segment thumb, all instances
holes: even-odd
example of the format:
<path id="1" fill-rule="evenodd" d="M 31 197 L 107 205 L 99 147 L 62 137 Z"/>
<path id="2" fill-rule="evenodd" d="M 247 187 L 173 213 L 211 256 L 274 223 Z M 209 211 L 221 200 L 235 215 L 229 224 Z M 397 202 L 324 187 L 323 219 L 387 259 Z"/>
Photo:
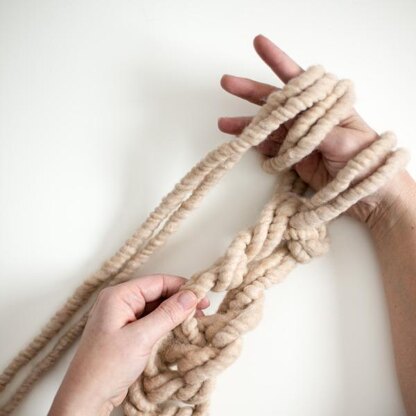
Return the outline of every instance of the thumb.
<path id="1" fill-rule="evenodd" d="M 140 332 L 146 343 L 150 347 L 163 336 L 173 329 L 185 320 L 195 308 L 198 302 L 196 295 L 191 290 L 182 290 L 173 295 L 160 304 L 156 309 L 149 314 L 130 325 L 134 326 L 136 331 Z"/>

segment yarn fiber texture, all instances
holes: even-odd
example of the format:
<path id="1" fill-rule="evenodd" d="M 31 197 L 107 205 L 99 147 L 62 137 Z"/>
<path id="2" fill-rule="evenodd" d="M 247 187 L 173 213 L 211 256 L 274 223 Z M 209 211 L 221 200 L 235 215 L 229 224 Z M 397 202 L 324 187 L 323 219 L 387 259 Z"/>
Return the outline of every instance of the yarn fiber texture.
<path id="1" fill-rule="evenodd" d="M 277 178 L 275 189 L 253 226 L 237 234 L 224 254 L 208 268 L 193 275 L 182 287 L 193 291 L 200 301 L 209 291 L 225 293 L 223 299 L 215 314 L 199 317 L 191 314 L 184 322 L 155 344 L 145 371 L 131 387 L 123 404 L 124 413 L 128 416 L 204 416 L 209 414 L 209 405 L 216 377 L 236 360 L 241 350 L 243 335 L 257 325 L 261 317 L 265 290 L 280 281 L 299 263 L 304 263 L 327 252 L 329 245 L 327 224 L 363 198 L 375 192 L 393 177 L 407 163 L 409 156 L 405 149 L 395 149 L 396 141 L 393 132 L 385 132 L 348 162 L 328 184 L 311 196 L 306 196 L 307 185 L 296 173 L 293 166 L 316 149 L 329 132 L 349 114 L 354 100 L 351 81 L 339 80 L 320 66 L 313 66 L 270 95 L 251 122 L 238 137 L 224 143 L 209 153 L 188 172 L 162 200 L 139 228 L 111 258 L 81 285 L 34 339 L 13 359 L 0 376 L 0 390 L 3 400 L 15 376 L 25 368 L 29 368 L 28 373 L 0 407 L 0 416 L 10 415 L 40 377 L 50 368 L 78 337 L 84 328 L 91 303 L 102 288 L 128 280 L 177 229 L 186 216 L 200 204 L 207 193 L 241 158 L 251 147 L 258 145 L 287 120 L 294 120 L 276 156 L 264 159 L 262 167 Z"/>

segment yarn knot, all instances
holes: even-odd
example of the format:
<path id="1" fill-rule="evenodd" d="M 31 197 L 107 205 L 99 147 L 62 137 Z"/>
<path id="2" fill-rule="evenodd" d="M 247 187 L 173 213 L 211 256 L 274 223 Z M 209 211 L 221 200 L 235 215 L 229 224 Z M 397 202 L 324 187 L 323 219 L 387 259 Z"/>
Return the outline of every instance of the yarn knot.
<path id="1" fill-rule="evenodd" d="M 298 195 L 293 196 L 297 201 L 298 206 L 295 213 L 290 217 L 285 231 L 283 237 L 287 242 L 287 248 L 296 261 L 300 263 L 308 263 L 312 258 L 320 256 L 326 253 L 329 249 L 329 241 L 326 224 L 320 221 L 310 224 L 306 223 L 303 218 L 299 222 L 299 218 L 298 212 L 311 208 L 310 199 Z"/>
<path id="2" fill-rule="evenodd" d="M 284 237 L 287 241 L 287 245 L 288 249 L 297 262 L 302 263 L 307 263 L 313 258 L 325 254 L 329 248 L 329 241 L 327 233 L 326 225 L 322 224 L 316 228 L 312 227 L 297 229 L 290 225 L 288 227 L 284 234 Z"/>

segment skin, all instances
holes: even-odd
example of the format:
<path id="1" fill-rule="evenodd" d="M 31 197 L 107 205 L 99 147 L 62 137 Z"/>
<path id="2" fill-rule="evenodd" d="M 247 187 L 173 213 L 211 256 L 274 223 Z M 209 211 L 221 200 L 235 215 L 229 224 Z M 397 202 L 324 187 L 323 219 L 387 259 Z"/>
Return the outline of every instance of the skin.
<path id="1" fill-rule="evenodd" d="M 152 347 L 158 340 L 182 322 L 193 312 L 200 316 L 203 309 L 209 306 L 209 301 L 206 297 L 197 304 L 195 295 L 190 290 L 179 290 L 187 279 L 177 276 L 156 274 L 137 278 L 101 291 L 91 311 L 78 348 L 52 404 L 49 416 L 81 415 L 86 416 L 109 415 L 114 407 L 120 405 L 126 396 L 129 387 L 144 370 Z M 184 305 L 180 303 L 183 294 L 188 296 Z"/>
<path id="2" fill-rule="evenodd" d="M 192 304 L 186 309 L 178 304 L 178 292 L 185 279 L 176 276 L 154 275 L 143 277 L 103 291 L 92 310 L 78 349 L 52 405 L 49 415 L 108 415 L 114 407 L 122 402 L 129 387 L 143 371 L 151 348 L 158 339 L 181 322 L 193 311 L 200 315 L 209 304 L 208 298 L 203 300 L 197 305 Z M 416 258 L 413 254 L 416 250 L 416 183 L 406 171 L 402 170 L 382 188 L 374 194 L 361 200 L 346 212 L 363 224 L 369 231 L 379 259 L 390 319 L 397 371 L 404 402 L 409 415 L 416 415 L 416 315 Z M 378 138 L 378 134 L 354 110 L 328 134 L 317 150 L 297 164 L 293 169 L 316 191 L 330 181 L 349 159 Z M 254 40 L 254 47 L 257 53 L 284 84 L 304 70 L 266 37 L 259 35 Z M 221 86 L 229 93 L 257 105 L 262 105 L 269 94 L 278 87 L 245 78 L 225 74 L 221 79 Z M 275 155 L 293 120 L 282 126 L 256 147 L 265 156 Z M 218 120 L 218 127 L 222 132 L 233 135 L 239 135 L 252 117 L 223 117 Z"/>

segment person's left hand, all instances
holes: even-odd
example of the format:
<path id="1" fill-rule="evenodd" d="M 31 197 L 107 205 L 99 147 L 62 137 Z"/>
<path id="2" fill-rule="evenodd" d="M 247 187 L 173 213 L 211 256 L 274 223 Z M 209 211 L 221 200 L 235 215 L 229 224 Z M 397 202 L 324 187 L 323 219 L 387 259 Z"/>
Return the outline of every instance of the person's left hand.
<path id="1" fill-rule="evenodd" d="M 49 412 L 49 416 L 107 415 L 125 399 L 129 387 L 139 376 L 145 368 L 152 346 L 162 337 L 179 324 L 196 309 L 196 316 L 203 315 L 202 309 L 209 306 L 209 298 L 204 298 L 197 304 L 197 297 L 189 290 L 178 291 L 187 279 L 176 276 L 156 274 L 137 278 L 115 286 L 106 288 L 101 291 L 91 311 L 78 348 L 60 387 Z"/>

